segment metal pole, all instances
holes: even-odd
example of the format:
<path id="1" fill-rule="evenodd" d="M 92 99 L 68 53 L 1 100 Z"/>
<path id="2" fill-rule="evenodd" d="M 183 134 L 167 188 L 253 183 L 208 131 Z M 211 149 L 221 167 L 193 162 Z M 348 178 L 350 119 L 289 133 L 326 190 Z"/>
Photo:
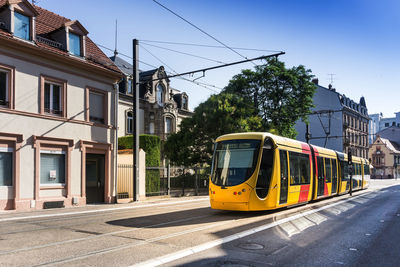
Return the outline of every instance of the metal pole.
<path id="1" fill-rule="evenodd" d="M 198 196 L 198 187 L 199 189 L 198 180 L 198 169 L 199 168 L 195 167 L 195 195 Z"/>
<path id="2" fill-rule="evenodd" d="M 170 194 L 170 165 L 168 162 L 167 169 L 167 193 L 169 197 Z"/>
<path id="3" fill-rule="evenodd" d="M 353 188 L 353 181 L 352 176 L 353 170 L 352 153 L 352 149 L 353 148 L 349 147 L 348 158 L 349 167 L 350 177 L 350 189 L 349 193 L 351 197 L 352 196 Z"/>
<path id="4" fill-rule="evenodd" d="M 135 92 L 132 100 L 133 108 L 133 145 L 132 147 L 134 152 L 133 157 L 133 200 L 138 202 L 139 198 L 139 184 L 138 186 L 139 180 L 139 65 L 139 56 L 138 51 L 139 43 L 137 39 L 133 39 L 133 84 L 135 85 L 134 92 Z"/>
<path id="5" fill-rule="evenodd" d="M 305 138 L 307 143 L 309 144 L 310 140 L 310 138 L 309 125 L 310 124 L 306 123 L 306 129 Z"/>

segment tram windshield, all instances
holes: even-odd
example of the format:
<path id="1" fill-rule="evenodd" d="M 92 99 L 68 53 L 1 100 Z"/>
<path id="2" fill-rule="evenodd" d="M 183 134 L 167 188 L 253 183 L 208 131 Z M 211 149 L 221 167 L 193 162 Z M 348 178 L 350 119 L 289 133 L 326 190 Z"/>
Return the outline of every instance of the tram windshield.
<path id="1" fill-rule="evenodd" d="M 216 143 L 213 160 L 212 181 L 215 185 L 224 186 L 231 186 L 238 185 L 246 181 L 254 172 L 258 157 L 261 140 L 248 140 L 240 139 L 238 140 L 229 140 Z"/>

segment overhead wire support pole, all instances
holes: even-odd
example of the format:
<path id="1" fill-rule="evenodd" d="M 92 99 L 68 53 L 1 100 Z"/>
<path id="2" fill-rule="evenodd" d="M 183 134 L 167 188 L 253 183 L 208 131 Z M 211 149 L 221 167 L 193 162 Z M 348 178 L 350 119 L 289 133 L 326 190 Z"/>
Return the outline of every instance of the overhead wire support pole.
<path id="1" fill-rule="evenodd" d="M 281 51 L 281 52 L 270 55 L 257 57 L 255 58 L 243 60 L 216 66 L 200 69 L 172 75 L 167 75 L 169 76 L 153 79 L 150 81 L 156 81 L 161 80 L 167 78 L 172 78 L 186 75 L 193 74 L 198 72 L 202 72 L 204 73 L 207 71 L 225 67 L 235 65 L 244 63 L 252 61 L 266 59 L 272 57 L 276 57 L 285 54 L 285 52 Z"/>
<path id="2" fill-rule="evenodd" d="M 133 85 L 135 86 L 134 91 L 134 96 L 132 99 L 133 111 L 133 142 L 132 146 L 133 152 L 132 151 L 133 159 L 133 201 L 139 201 L 139 84 L 139 50 L 139 42 L 137 39 L 133 39 L 133 81 L 134 79 Z"/>

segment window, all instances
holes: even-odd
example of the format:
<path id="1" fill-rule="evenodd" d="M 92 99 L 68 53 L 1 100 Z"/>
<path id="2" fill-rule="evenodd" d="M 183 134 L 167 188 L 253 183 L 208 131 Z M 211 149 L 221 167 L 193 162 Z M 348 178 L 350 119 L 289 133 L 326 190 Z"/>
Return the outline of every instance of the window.
<path id="1" fill-rule="evenodd" d="M 13 153 L 12 149 L 8 148 L 1 148 L 0 146 L 0 186 L 12 186 L 13 174 L 12 170 L 13 164 Z"/>
<path id="2" fill-rule="evenodd" d="M 164 97 L 163 88 L 164 87 L 160 84 L 157 85 L 156 94 L 156 99 L 157 103 L 161 106 L 163 106 L 163 101 L 164 103 L 163 99 Z"/>
<path id="3" fill-rule="evenodd" d="M 133 90 L 133 80 L 129 78 L 127 80 L 127 88 L 126 93 L 128 94 L 132 94 Z"/>
<path id="4" fill-rule="evenodd" d="M 309 184 L 310 182 L 310 165 L 309 156 L 310 155 L 293 152 L 289 152 L 290 170 L 290 184 L 293 185 Z"/>
<path id="5" fill-rule="evenodd" d="M 14 36 L 27 40 L 30 40 L 30 18 L 17 12 L 14 12 Z"/>
<path id="6" fill-rule="evenodd" d="M 182 108 L 187 110 L 188 108 L 188 101 L 186 96 L 185 95 L 182 99 Z"/>
<path id="7" fill-rule="evenodd" d="M 331 160 L 326 158 L 325 159 L 326 178 L 326 182 L 329 183 L 333 180 L 330 179 L 332 178 L 331 173 Z"/>
<path id="8" fill-rule="evenodd" d="M 105 96 L 103 93 L 99 93 L 91 91 L 90 90 L 89 97 L 89 121 L 96 123 L 100 123 L 104 124 L 106 123 L 105 116 L 105 112 L 106 108 L 104 107 L 105 105 Z"/>
<path id="9" fill-rule="evenodd" d="M 149 132 L 150 134 L 154 134 L 155 132 L 154 122 L 150 122 L 149 127 Z"/>
<path id="10" fill-rule="evenodd" d="M 48 82 L 45 82 L 44 89 L 44 110 L 46 113 L 57 114 L 61 114 L 62 112 L 62 101 L 61 94 L 62 96 L 61 89 L 61 85 Z"/>
<path id="11" fill-rule="evenodd" d="M 274 151 L 273 146 L 274 148 L 272 141 L 268 138 L 266 138 L 264 143 L 262 155 L 261 160 L 260 167 L 257 180 L 256 189 L 256 193 L 259 198 L 264 198 L 267 196 L 270 185 L 271 178 L 272 174 L 273 165 Z"/>
<path id="12" fill-rule="evenodd" d="M 81 56 L 82 55 L 81 50 L 81 38 L 79 35 L 69 32 L 69 50 L 70 54 L 77 56 Z"/>
<path id="13" fill-rule="evenodd" d="M 8 105 L 9 97 L 9 88 L 8 78 L 8 72 L 5 72 L 0 69 L 0 105 L 2 106 L 6 106 Z"/>
<path id="14" fill-rule="evenodd" d="M 165 134 L 166 132 L 168 134 L 172 132 L 172 119 L 167 117 L 165 120 Z"/>
<path id="15" fill-rule="evenodd" d="M 127 116 L 126 129 L 126 133 L 131 134 L 133 133 L 133 114 L 130 110 L 128 113 L 127 111 Z"/>
<path id="16" fill-rule="evenodd" d="M 389 123 L 385 123 L 385 127 L 389 127 Z"/>
<path id="17" fill-rule="evenodd" d="M 40 185 L 52 184 L 50 185 L 59 184 L 65 184 L 65 153 L 60 151 L 41 151 L 40 156 Z"/>

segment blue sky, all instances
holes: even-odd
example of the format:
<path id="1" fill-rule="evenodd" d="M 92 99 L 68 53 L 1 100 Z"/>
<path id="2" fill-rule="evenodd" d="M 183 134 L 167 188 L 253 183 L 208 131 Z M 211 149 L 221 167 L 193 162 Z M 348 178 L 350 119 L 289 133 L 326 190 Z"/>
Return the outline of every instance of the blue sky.
<path id="1" fill-rule="evenodd" d="M 289 67 L 301 64 L 312 70 L 322 86 L 328 86 L 331 77 L 327 74 L 333 73 L 333 86 L 340 92 L 358 102 L 361 96 L 365 97 L 370 114 L 382 112 L 385 117 L 390 117 L 400 110 L 400 83 L 396 80 L 400 72 L 400 54 L 398 50 L 400 46 L 400 1 L 392 0 L 306 0 L 302 1 L 288 0 L 275 1 L 269 0 L 206 0 L 200 1 L 160 0 L 160 2 L 229 46 L 270 50 L 281 50 L 287 53 L 280 57 Z M 140 40 L 140 60 L 154 66 L 164 65 L 167 71 L 184 72 L 217 65 L 215 62 L 182 55 L 147 45 L 152 44 L 201 56 L 223 62 L 231 62 L 242 60 L 240 56 L 227 49 L 184 46 L 151 43 L 145 44 L 144 40 L 151 40 L 216 45 L 220 45 L 207 36 L 165 10 L 150 0 L 79 0 L 60 1 L 48 0 L 39 0 L 38 5 L 68 18 L 79 20 L 89 32 L 89 37 L 95 42 L 114 50 L 115 20 L 118 20 L 118 52 L 132 56 L 132 39 L 136 38 Z M 231 77 L 244 68 L 252 68 L 254 64 L 248 63 L 243 65 L 206 72 L 206 77 L 198 80 L 216 86 L 207 89 L 179 79 L 172 79 L 171 86 L 188 93 L 190 106 L 192 109 L 228 83 Z M 272 53 L 259 51 L 237 50 L 241 54 L 249 58 Z M 166 66 L 144 50 L 146 49 L 164 62 Z M 141 63 L 140 68 L 146 70 L 152 68 Z M 195 79 L 200 75 L 196 75 L 185 78 Z M 102 49 L 111 56 L 112 52 Z"/>

